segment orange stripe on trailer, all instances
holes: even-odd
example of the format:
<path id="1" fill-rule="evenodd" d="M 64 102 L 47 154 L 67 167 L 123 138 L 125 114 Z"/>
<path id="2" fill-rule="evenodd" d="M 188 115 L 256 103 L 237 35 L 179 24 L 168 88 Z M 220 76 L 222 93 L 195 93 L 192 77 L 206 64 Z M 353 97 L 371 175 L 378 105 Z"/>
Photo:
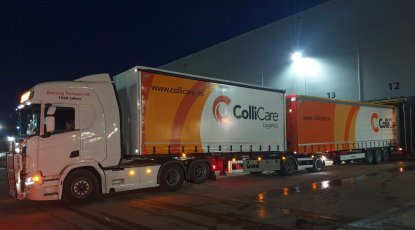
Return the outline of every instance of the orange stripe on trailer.
<path id="1" fill-rule="evenodd" d="M 173 126 L 171 132 L 170 142 L 174 143 L 183 141 L 182 135 L 184 127 L 187 117 L 190 112 L 191 108 L 198 98 L 194 96 L 190 95 L 185 95 L 187 96 L 184 96 L 176 112 L 173 122 Z M 208 83 L 201 81 L 197 81 L 191 89 L 191 90 L 195 90 L 204 91 L 209 88 L 209 83 Z M 177 150 L 180 146 L 176 144 L 172 144 L 172 149 Z M 200 144 L 200 137 L 198 137 L 198 141 Z M 200 116 L 196 119 L 200 120 Z"/>
<path id="2" fill-rule="evenodd" d="M 358 112 L 360 107 L 358 106 L 351 106 L 346 121 L 344 135 L 344 141 L 354 141 L 355 139 L 355 132 L 356 120 L 357 112 Z"/>

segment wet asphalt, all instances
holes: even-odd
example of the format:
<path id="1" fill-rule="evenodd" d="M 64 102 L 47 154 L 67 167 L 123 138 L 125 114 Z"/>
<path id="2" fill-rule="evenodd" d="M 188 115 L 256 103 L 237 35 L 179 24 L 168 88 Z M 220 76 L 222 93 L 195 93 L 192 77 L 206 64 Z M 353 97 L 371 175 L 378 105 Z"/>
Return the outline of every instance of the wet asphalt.
<path id="1" fill-rule="evenodd" d="M 161 192 L 158 188 L 126 192 L 108 195 L 86 205 L 73 205 L 58 201 L 18 201 L 7 195 L 7 183 L 4 168 L 0 168 L 0 219 L 1 229 L 150 229 L 415 229 L 415 162 L 396 161 L 377 165 L 354 164 L 328 167 L 321 173 L 300 173 L 287 177 L 280 176 L 275 173 L 267 173 L 262 175 L 234 174 L 226 176 L 219 176 L 216 181 L 209 181 L 203 184 L 195 184 L 185 183 L 182 189 L 175 192 Z"/>

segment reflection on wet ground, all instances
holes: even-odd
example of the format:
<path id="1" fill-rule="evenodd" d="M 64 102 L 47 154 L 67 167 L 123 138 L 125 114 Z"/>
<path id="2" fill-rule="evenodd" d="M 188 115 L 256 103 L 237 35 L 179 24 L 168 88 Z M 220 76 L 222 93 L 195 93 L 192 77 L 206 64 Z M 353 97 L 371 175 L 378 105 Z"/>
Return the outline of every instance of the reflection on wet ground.
<path id="1" fill-rule="evenodd" d="M 311 191 L 322 190 L 344 185 L 350 185 L 355 183 L 366 179 L 370 177 L 386 175 L 392 173 L 403 173 L 415 170 L 415 165 L 408 166 L 401 166 L 397 169 L 395 168 L 388 170 L 384 172 L 374 173 L 352 177 L 337 179 L 326 180 L 318 182 L 313 182 L 310 184 L 303 184 L 297 185 L 290 187 L 285 187 L 281 189 L 281 194 L 284 196 L 292 195 L 296 193 Z M 401 161 L 400 164 L 404 164 Z"/>
<path id="2" fill-rule="evenodd" d="M 325 180 L 308 184 L 301 184 L 289 187 L 285 187 L 281 188 L 280 193 L 270 192 L 262 192 L 257 195 L 257 202 L 260 203 L 257 212 L 257 216 L 262 219 L 266 217 L 268 214 L 265 207 L 267 200 L 277 197 L 286 197 L 300 193 L 321 190 L 326 190 L 345 185 L 352 185 L 358 182 L 378 176 L 384 176 L 394 174 L 403 174 L 415 170 L 415 165 L 407 165 L 403 162 L 399 162 L 399 166 L 382 172 L 372 173 L 352 177 L 337 179 Z M 331 223 L 338 226 L 343 226 L 353 220 L 352 219 L 345 217 L 338 216 L 300 210 L 287 208 L 274 208 L 274 212 L 276 211 L 283 215 L 296 216 L 297 220 L 301 220 L 297 227 L 302 227 L 299 225 L 308 225 L 310 220 L 320 222 Z"/>

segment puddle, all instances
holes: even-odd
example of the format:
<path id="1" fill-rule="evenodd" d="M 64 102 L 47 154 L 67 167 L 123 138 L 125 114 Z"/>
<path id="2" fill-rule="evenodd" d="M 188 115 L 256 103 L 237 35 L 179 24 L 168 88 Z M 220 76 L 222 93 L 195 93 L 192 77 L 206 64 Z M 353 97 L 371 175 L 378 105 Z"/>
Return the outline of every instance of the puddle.
<path id="1" fill-rule="evenodd" d="M 291 187 L 286 187 L 282 188 L 281 193 L 284 197 L 285 196 L 291 195 L 296 193 L 312 191 L 329 189 L 331 188 L 340 186 L 345 185 L 350 185 L 363 180 L 367 178 L 369 176 L 365 175 L 360 175 L 362 176 L 350 177 L 351 178 L 338 179 L 326 180 L 318 182 L 314 182 L 310 184 L 304 184 L 298 185 Z"/>
<path id="2" fill-rule="evenodd" d="M 373 173 L 346 178 L 338 179 L 326 180 L 318 182 L 313 182 L 310 184 L 303 184 L 297 185 L 290 187 L 283 187 L 281 190 L 281 196 L 287 196 L 292 195 L 297 193 L 329 189 L 340 186 L 345 185 L 351 185 L 375 176 L 379 176 L 391 173 L 403 173 L 415 170 L 415 165 L 410 165 L 408 166 L 402 166 L 398 168 L 394 168 L 383 172 Z M 264 194 L 262 194 L 262 203 L 264 199 Z"/>

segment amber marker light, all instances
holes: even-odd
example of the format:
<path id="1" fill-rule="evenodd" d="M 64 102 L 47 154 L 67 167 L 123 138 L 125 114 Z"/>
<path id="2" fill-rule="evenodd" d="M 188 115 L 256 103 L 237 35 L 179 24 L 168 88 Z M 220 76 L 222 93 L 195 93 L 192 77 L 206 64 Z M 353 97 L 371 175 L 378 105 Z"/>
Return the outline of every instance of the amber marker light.
<path id="1" fill-rule="evenodd" d="M 130 176 L 134 176 L 135 175 L 135 171 L 134 170 L 130 170 L 129 173 Z"/>
<path id="2" fill-rule="evenodd" d="M 33 182 L 36 184 L 40 184 L 42 181 L 41 176 L 37 175 L 33 176 Z"/>
<path id="3" fill-rule="evenodd" d="M 152 170 L 150 168 L 146 170 L 147 175 L 148 174 L 151 174 Z"/>

